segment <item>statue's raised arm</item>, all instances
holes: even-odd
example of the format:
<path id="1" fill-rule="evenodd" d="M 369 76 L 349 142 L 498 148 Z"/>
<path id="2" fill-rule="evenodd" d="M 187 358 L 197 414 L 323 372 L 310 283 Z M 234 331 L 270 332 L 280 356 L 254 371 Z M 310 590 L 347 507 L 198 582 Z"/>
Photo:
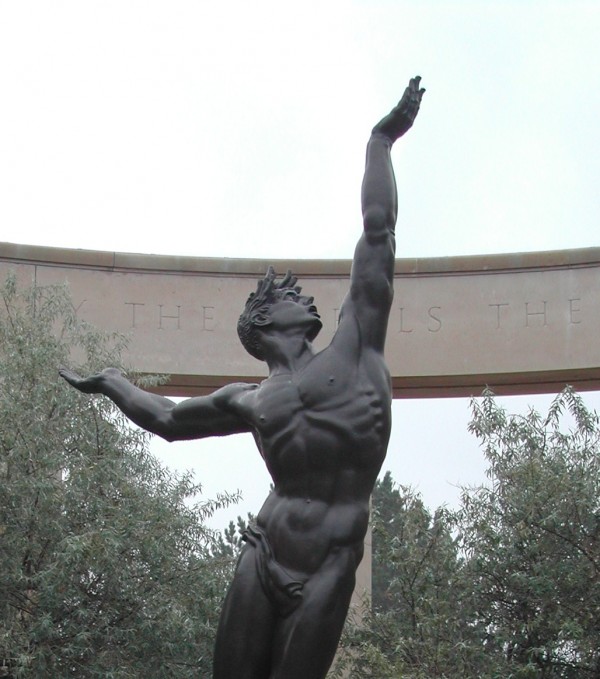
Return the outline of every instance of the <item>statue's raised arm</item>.
<path id="1" fill-rule="evenodd" d="M 360 326 L 363 345 L 383 352 L 389 314 L 393 295 L 393 280 L 395 249 L 395 228 L 398 210 L 396 184 L 390 154 L 393 143 L 411 128 L 418 112 L 424 89 L 420 88 L 420 76 L 411 80 L 398 104 L 373 129 L 367 146 L 366 163 L 361 195 L 364 232 L 357 245 L 352 270 L 350 293 L 342 306 L 340 317 L 339 339 L 345 335 L 345 326 L 355 318 Z"/>
<path id="2" fill-rule="evenodd" d="M 392 144 L 399 138 L 405 134 L 412 126 L 416 118 L 425 89 L 420 87 L 421 76 L 416 76 L 410 80 L 409 84 L 397 106 L 376 125 L 372 131 L 372 135 L 381 135 L 387 138 Z"/>

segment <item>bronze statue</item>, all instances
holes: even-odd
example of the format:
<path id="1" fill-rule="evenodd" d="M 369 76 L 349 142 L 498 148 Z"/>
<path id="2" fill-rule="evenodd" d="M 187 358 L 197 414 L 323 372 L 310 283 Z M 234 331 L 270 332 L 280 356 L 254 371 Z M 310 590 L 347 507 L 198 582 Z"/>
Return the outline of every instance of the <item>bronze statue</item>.
<path id="1" fill-rule="evenodd" d="M 290 272 L 278 282 L 272 267 L 249 298 L 238 324 L 238 332 L 247 352 L 268 364 L 269 377 L 260 384 L 231 384 L 207 396 L 191 398 L 180 403 L 141 390 L 129 383 L 118 370 L 110 368 L 85 379 L 66 369 L 59 371 L 64 379 L 82 392 L 107 395 L 134 423 L 170 441 L 252 432 L 275 485 L 258 515 L 256 525 L 249 529 L 223 609 L 215 649 L 213 679 L 323 679 L 332 663 L 352 595 L 369 519 L 369 498 L 386 453 L 391 423 L 391 384 L 384 358 L 384 346 L 393 290 L 397 193 L 390 155 L 391 145 L 413 125 L 424 92 L 418 76 L 412 79 L 398 105 L 374 127 L 368 143 L 362 197 L 364 231 L 356 247 L 351 276 L 350 291 L 342 305 L 338 327 L 329 346 L 316 354 L 311 344 L 322 326 L 312 297 L 304 297 Z"/>

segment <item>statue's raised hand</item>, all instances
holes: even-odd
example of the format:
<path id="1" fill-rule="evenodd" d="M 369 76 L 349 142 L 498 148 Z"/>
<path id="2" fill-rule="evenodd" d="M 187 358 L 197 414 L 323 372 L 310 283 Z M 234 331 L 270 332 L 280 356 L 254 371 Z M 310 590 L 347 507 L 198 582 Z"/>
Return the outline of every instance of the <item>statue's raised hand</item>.
<path id="1" fill-rule="evenodd" d="M 117 374 L 120 375 L 120 371 L 114 368 L 107 368 L 99 373 L 83 378 L 73 371 L 62 367 L 59 371 L 59 375 L 75 388 L 84 393 L 90 394 L 103 393 L 102 387 L 105 381 L 105 376 Z"/>
<path id="2" fill-rule="evenodd" d="M 410 80 L 409 84 L 397 106 L 372 129 L 372 135 L 380 134 L 390 139 L 392 143 L 407 132 L 413 124 L 418 112 L 421 100 L 425 90 L 419 87 L 421 78 L 417 76 Z"/>

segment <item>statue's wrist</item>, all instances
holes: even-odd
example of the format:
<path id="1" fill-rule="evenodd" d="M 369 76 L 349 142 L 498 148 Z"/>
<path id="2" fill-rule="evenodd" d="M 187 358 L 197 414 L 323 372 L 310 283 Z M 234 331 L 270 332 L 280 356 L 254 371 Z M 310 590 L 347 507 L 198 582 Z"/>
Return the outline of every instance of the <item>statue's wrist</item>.
<path id="1" fill-rule="evenodd" d="M 374 127 L 371 133 L 371 139 L 376 139 L 381 140 L 385 143 L 391 147 L 393 145 L 393 141 L 388 134 Z"/>
<path id="2" fill-rule="evenodd" d="M 109 386 L 113 381 L 114 377 L 121 375 L 121 372 L 114 368 L 108 368 L 99 373 L 97 379 L 97 386 L 99 393 L 105 394 Z"/>

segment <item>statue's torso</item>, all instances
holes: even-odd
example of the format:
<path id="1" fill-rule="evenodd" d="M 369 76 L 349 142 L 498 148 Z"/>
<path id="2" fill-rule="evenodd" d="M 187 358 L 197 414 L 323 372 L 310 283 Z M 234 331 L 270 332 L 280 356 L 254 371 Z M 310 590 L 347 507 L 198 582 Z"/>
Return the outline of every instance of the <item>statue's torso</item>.
<path id="1" fill-rule="evenodd" d="M 391 395 L 388 373 L 381 355 L 375 352 L 365 352 L 353 362 L 330 347 L 316 356 L 299 372 L 270 377 L 247 396 L 243 407 L 255 433 L 255 437 L 274 482 L 274 489 L 259 513 L 258 520 L 269 536 L 276 558 L 291 567 L 310 572 L 317 569 L 332 548 L 361 544 L 368 525 L 369 497 L 386 452 L 391 420 L 390 411 Z"/>

